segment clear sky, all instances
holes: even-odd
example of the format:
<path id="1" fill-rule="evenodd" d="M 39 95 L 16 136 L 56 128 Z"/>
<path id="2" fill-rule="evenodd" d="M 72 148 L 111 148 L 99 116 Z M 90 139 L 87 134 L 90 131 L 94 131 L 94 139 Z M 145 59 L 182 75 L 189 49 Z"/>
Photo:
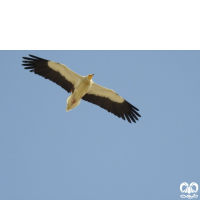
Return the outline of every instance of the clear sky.
<path id="1" fill-rule="evenodd" d="M 156 200 L 181 199 L 180 184 L 184 182 L 196 182 L 200 185 L 200 63 L 200 51 L 0 51 L 1 64 L 0 83 L 1 98 L 0 99 L 0 200 L 83 200 Z M 93 81 L 101 85 L 112 89 L 139 109 L 142 116 L 136 124 L 125 121 L 92 104 L 82 101 L 78 107 L 66 113 L 66 100 L 69 95 L 64 89 L 49 81 L 24 69 L 21 63 L 23 57 L 31 54 L 65 64 L 78 74 L 83 75 L 94 73 Z M 196 193 L 200 196 L 200 192 Z"/>

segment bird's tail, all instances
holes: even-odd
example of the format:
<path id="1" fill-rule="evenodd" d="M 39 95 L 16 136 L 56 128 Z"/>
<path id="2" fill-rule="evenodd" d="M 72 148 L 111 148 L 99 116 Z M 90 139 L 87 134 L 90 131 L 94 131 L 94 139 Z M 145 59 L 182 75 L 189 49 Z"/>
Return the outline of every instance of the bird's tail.
<path id="1" fill-rule="evenodd" d="M 71 95 L 67 98 L 67 102 L 66 111 L 68 111 L 72 109 L 71 106 L 71 99 L 72 99 Z"/>
<path id="2" fill-rule="evenodd" d="M 70 111 L 72 109 L 76 107 L 80 104 L 81 99 L 77 101 L 71 96 L 73 95 L 70 95 L 67 100 L 67 104 L 66 111 Z"/>

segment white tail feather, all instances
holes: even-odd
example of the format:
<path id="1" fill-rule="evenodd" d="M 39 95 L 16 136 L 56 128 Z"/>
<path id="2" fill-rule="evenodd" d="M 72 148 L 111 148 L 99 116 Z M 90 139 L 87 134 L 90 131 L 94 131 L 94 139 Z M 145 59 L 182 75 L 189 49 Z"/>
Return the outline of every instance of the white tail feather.
<path id="1" fill-rule="evenodd" d="M 80 99 L 77 101 L 76 99 L 75 103 L 72 103 L 74 99 L 73 99 L 72 95 L 70 95 L 67 100 L 67 104 L 66 111 L 70 111 L 72 109 L 76 107 L 80 104 L 81 99 Z"/>

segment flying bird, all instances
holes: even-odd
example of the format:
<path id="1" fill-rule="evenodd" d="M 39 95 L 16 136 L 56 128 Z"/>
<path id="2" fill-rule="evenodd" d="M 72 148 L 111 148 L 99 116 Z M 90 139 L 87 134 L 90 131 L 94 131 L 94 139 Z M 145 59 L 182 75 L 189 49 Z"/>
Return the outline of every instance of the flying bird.
<path id="1" fill-rule="evenodd" d="M 74 72 L 66 66 L 64 64 L 58 63 L 38 57 L 33 55 L 29 55 L 29 57 L 23 57 L 23 66 L 26 66 L 25 69 L 29 69 L 30 71 L 54 82 L 59 85 L 69 93 L 71 93 L 67 100 L 67 105 L 66 110 L 68 111 L 76 107 L 80 104 L 81 99 L 97 105 L 106 110 L 123 119 L 124 120 L 128 120 L 128 122 L 136 122 L 140 116 L 139 112 L 138 114 L 139 109 L 134 106 L 120 96 L 114 91 L 110 89 L 101 86 L 93 82 L 92 78 L 93 78 L 94 74 L 90 74 L 86 76 L 81 76 Z"/>

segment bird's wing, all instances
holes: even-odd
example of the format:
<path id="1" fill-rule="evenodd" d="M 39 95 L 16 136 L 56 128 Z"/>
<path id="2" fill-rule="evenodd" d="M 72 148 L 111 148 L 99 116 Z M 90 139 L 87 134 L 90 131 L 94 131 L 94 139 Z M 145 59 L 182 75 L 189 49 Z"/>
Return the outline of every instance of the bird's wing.
<path id="1" fill-rule="evenodd" d="M 95 83 L 93 83 L 88 92 L 84 95 L 82 99 L 91 103 L 95 104 L 121 118 L 125 120 L 126 118 L 130 123 L 132 122 L 136 122 L 137 119 L 138 121 L 138 117 L 141 117 L 139 113 L 136 111 L 139 111 L 139 109 L 138 109 L 132 105 L 114 91 L 110 89 L 103 87 Z"/>
<path id="2" fill-rule="evenodd" d="M 69 92 L 73 91 L 75 83 L 82 77 L 71 70 L 66 66 L 62 64 L 51 61 L 41 58 L 32 55 L 28 55 L 31 57 L 23 57 L 23 66 L 28 66 L 24 68 L 26 69 L 30 69 L 30 72 L 34 72 L 34 73 L 44 77 L 46 79 L 48 79 L 54 82 L 59 85 L 63 88 Z"/>

